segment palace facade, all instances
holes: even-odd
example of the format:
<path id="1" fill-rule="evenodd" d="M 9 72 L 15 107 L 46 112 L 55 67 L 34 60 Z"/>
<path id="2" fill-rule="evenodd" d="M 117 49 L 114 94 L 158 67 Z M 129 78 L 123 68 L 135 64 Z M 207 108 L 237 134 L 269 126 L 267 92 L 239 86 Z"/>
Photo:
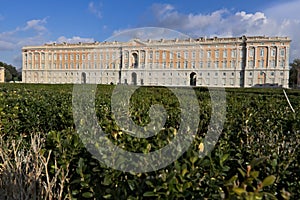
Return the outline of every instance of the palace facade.
<path id="1" fill-rule="evenodd" d="M 291 40 L 287 37 L 271 37 L 257 36 L 251 37 L 241 36 L 243 37 L 225 38 L 170 39 L 152 40 L 142 41 L 138 39 L 133 39 L 127 42 L 120 42 L 116 41 L 110 42 L 79 43 L 75 44 L 61 43 L 46 44 L 41 46 L 27 46 L 22 48 L 23 59 L 22 80 L 26 83 L 49 83 L 53 84 L 74 83 L 111 84 L 152 85 L 178 86 L 238 87 L 276 86 L 288 87 L 289 71 L 289 52 Z"/>

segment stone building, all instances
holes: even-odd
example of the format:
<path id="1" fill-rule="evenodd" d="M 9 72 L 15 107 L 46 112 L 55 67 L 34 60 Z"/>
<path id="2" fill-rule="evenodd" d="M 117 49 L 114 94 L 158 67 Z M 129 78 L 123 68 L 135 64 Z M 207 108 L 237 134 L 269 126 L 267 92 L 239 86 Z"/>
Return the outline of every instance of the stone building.
<path id="1" fill-rule="evenodd" d="M 23 62 L 22 80 L 26 83 L 49 83 L 53 84 L 72 83 L 115 84 L 182 86 L 237 87 L 276 86 L 288 87 L 289 71 L 289 50 L 291 40 L 287 37 L 273 37 L 257 36 L 249 37 L 243 36 L 231 38 L 205 38 L 145 40 L 133 39 L 127 42 L 120 42 L 116 41 L 110 42 L 79 43 L 75 44 L 61 43 L 46 44 L 41 46 L 27 46 L 22 48 Z"/>
<path id="2" fill-rule="evenodd" d="M 5 68 L 4 67 L 0 67 L 0 83 L 6 82 L 5 81 Z"/>

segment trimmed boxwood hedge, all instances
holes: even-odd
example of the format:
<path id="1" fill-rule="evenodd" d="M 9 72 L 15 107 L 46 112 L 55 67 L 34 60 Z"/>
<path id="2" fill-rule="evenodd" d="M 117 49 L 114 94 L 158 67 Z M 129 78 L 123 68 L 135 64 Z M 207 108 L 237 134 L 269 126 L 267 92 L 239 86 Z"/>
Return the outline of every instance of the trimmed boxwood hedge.
<path id="1" fill-rule="evenodd" d="M 257 198 L 272 199 L 300 199 L 300 194 L 300 97 L 300 90 L 286 90 L 291 102 L 295 110 L 294 114 L 290 108 L 281 89 L 226 89 L 226 119 L 223 131 L 214 150 L 203 158 L 199 158 L 199 153 L 203 148 L 203 139 L 206 134 L 211 114 L 211 105 L 209 93 L 207 88 L 193 88 L 199 100 L 200 112 L 200 121 L 198 131 L 190 148 L 177 160 L 165 168 L 156 171 L 144 173 L 123 172 L 109 168 L 102 164 L 87 151 L 76 132 L 72 112 L 72 93 L 73 85 L 0 84 L 0 131 L 2 142 L 2 152 L 9 151 L 13 141 L 21 141 L 22 152 L 32 148 L 30 144 L 30 136 L 38 133 L 43 145 L 40 152 L 46 159 L 49 154 L 49 164 L 43 170 L 39 181 L 45 184 L 41 184 L 32 191 L 39 195 L 37 199 L 45 199 L 47 194 L 40 191 L 47 182 L 47 176 L 51 179 L 56 176 L 56 181 L 52 186 L 52 193 L 60 193 L 55 196 L 70 199 L 245 199 Z M 126 134 L 117 125 L 111 113 L 110 102 L 110 97 L 115 86 L 99 85 L 97 89 L 95 108 L 99 124 L 113 143 L 129 151 L 145 153 L 159 149 L 168 144 L 175 137 L 174 132 L 180 125 L 178 118 L 180 114 L 176 97 L 165 87 L 140 87 L 131 98 L 131 112 L 133 121 L 140 125 L 146 125 L 150 119 L 147 113 L 152 104 L 159 103 L 165 106 L 169 117 L 162 131 L 154 137 L 148 138 L 135 138 Z M 3 182 L 5 169 L 2 164 L 6 161 L 0 158 L 0 189 L 5 190 L 7 186 Z M 59 187 L 64 179 L 63 188 Z M 15 162 L 13 155 L 10 162 Z M 28 173 L 24 167 L 24 174 Z"/>

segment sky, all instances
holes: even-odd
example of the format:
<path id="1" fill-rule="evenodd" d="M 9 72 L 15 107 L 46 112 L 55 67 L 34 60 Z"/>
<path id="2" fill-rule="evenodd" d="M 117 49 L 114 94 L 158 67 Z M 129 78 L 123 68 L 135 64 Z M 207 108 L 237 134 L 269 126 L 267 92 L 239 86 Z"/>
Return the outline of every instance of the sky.
<path id="1" fill-rule="evenodd" d="M 60 43 L 65 42 L 72 43 L 85 42 L 104 41 L 113 36 L 127 30 L 136 28 L 147 27 L 159 27 L 171 29 L 183 33 L 192 37 L 236 37 L 244 35 L 249 36 L 289 36 L 292 40 L 290 54 L 290 61 L 296 58 L 300 58 L 300 0 L 186 0 L 167 0 L 161 1 L 147 0 L 37 0 L 0 0 L 0 61 L 10 64 L 18 68 L 21 68 L 22 59 L 21 50 L 23 46 L 34 45 L 41 45 L 54 42 Z"/>

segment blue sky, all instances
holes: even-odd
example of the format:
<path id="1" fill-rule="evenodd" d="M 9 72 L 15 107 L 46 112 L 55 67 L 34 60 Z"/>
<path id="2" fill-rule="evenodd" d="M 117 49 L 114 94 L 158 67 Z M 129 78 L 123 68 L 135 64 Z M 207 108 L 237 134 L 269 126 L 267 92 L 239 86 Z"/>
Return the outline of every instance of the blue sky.
<path id="1" fill-rule="evenodd" d="M 237 0 L 214 0 L 204 1 L 200 0 L 174 1 L 134 0 L 121 1 L 119 0 L 80 0 L 76 1 L 72 0 L 30 0 L 26 1 L 8 0 L 0 0 L 0 61 L 16 66 L 17 68 L 21 67 L 21 48 L 26 45 L 37 45 L 52 42 L 82 42 L 103 41 L 109 37 L 128 29 L 143 27 L 160 27 L 169 28 L 195 37 L 228 36 L 255 35 L 278 36 L 289 36 L 293 40 L 291 48 L 291 59 L 300 58 L 300 0 L 253 0 L 249 1 Z"/>

